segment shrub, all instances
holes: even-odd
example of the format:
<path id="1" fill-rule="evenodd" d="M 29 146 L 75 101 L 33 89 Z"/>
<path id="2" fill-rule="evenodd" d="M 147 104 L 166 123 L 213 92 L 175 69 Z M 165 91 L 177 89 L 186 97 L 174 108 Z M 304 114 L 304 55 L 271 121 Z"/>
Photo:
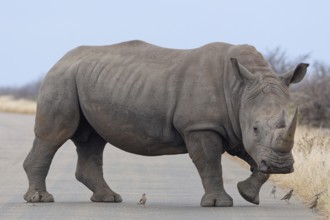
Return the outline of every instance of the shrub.
<path id="1" fill-rule="evenodd" d="M 34 81 L 20 87 L 4 87 L 0 88 L 0 96 L 10 96 L 16 99 L 21 99 L 34 100 L 34 102 L 37 98 L 39 90 L 41 85 L 42 80 L 41 78 L 39 79 Z"/>
<path id="2" fill-rule="evenodd" d="M 323 127 L 330 128 L 330 100 L 328 96 L 330 93 L 330 67 L 323 63 L 316 61 L 310 65 L 307 75 L 302 82 L 292 87 L 291 91 L 292 93 L 291 97 L 294 104 L 299 107 L 300 112 L 299 123 L 305 125 L 309 125 L 315 127 Z M 276 49 L 267 53 L 266 58 L 276 72 L 281 74 L 295 67 L 298 63 L 303 62 L 309 59 L 309 54 L 304 55 L 293 59 L 288 59 L 286 53 L 279 48 Z"/>

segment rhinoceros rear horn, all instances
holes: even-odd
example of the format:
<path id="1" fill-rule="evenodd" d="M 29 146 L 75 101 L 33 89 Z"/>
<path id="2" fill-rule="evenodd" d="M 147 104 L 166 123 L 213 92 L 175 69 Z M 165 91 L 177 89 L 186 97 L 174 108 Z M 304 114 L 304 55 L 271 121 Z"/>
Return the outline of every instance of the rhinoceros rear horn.
<path id="1" fill-rule="evenodd" d="M 239 64 L 236 58 L 230 58 L 232 65 L 234 73 L 237 79 L 243 82 L 248 82 L 257 78 L 257 76 L 253 74 L 246 68 L 243 65 Z"/>
<path id="2" fill-rule="evenodd" d="M 276 124 L 276 128 L 284 128 L 286 127 L 285 114 L 285 110 L 282 110 L 280 115 L 278 119 L 277 120 Z"/>

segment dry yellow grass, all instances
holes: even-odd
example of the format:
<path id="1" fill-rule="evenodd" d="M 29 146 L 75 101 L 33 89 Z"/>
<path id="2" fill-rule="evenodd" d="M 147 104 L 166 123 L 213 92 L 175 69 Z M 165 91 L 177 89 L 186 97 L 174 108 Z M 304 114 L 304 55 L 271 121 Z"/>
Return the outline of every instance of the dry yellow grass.
<path id="1" fill-rule="evenodd" d="M 10 96 L 0 96 L 0 111 L 5 112 L 11 112 L 29 114 L 35 114 L 36 110 L 36 102 L 31 101 L 27 100 L 19 99 L 14 99 Z"/>
<path id="2" fill-rule="evenodd" d="M 295 161 L 294 167 L 295 171 L 293 173 L 284 175 L 272 175 L 270 179 L 280 186 L 294 189 L 295 194 L 304 199 L 306 206 L 309 206 L 311 201 L 314 199 L 316 194 L 322 193 L 319 199 L 317 208 L 323 215 L 326 219 L 330 218 L 330 160 L 330 131 L 318 129 L 314 129 L 303 127 L 299 127 L 296 132 L 295 140 L 295 144 L 293 149 L 293 153 Z"/>

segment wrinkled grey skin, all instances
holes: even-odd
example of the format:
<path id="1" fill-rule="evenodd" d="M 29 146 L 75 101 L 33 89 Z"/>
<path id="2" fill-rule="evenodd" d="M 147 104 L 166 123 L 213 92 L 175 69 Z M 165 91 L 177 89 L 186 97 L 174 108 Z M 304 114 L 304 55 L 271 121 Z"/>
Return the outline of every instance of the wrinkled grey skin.
<path id="1" fill-rule="evenodd" d="M 47 192 L 45 181 L 53 156 L 65 141 L 71 139 L 77 147 L 78 159 L 76 173 L 76 178 L 94 192 L 90 200 L 97 202 L 121 202 L 122 198 L 109 187 L 103 178 L 102 157 L 104 147 L 107 142 L 125 151 L 141 155 L 152 156 L 189 153 L 200 175 L 205 192 L 201 202 L 201 206 L 233 206 L 232 198 L 224 191 L 222 175 L 221 156 L 225 151 L 241 158 L 251 165 L 252 176 L 238 184 L 238 190 L 245 199 L 258 205 L 260 187 L 268 178 L 270 173 L 285 173 L 292 172 L 293 162 L 291 151 L 296 120 L 296 116 L 290 116 L 288 108 L 289 99 L 288 86 L 292 83 L 297 83 L 304 77 L 308 64 L 300 64 L 296 69 L 281 76 L 276 75 L 262 56 L 253 47 L 246 45 L 237 46 L 223 43 L 213 43 L 194 50 L 176 50 L 162 48 L 139 41 L 132 41 L 110 46 L 92 47 L 85 46 L 74 49 L 64 56 L 48 73 L 41 88 L 38 100 L 35 128 L 35 139 L 31 150 L 24 162 L 24 166 L 29 182 L 29 189 L 24 196 L 25 200 L 29 200 L 37 188 L 41 196 L 39 202 L 54 202 L 53 196 Z"/>

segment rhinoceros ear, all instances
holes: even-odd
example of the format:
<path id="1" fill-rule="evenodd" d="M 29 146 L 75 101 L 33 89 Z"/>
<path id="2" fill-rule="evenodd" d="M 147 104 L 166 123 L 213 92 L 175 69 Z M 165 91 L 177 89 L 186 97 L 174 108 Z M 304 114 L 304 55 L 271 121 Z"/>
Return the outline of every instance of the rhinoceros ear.
<path id="1" fill-rule="evenodd" d="M 288 72 L 280 76 L 280 77 L 285 83 L 288 87 L 291 83 L 297 83 L 301 81 L 304 77 L 307 71 L 307 67 L 310 65 L 306 63 L 300 63 L 295 69 Z"/>
<path id="2" fill-rule="evenodd" d="M 251 82 L 251 81 L 256 79 L 257 77 L 257 76 L 253 74 L 246 68 L 243 65 L 239 64 L 236 58 L 230 58 L 233 68 L 234 73 L 237 79 L 241 81 L 242 82 Z"/>

